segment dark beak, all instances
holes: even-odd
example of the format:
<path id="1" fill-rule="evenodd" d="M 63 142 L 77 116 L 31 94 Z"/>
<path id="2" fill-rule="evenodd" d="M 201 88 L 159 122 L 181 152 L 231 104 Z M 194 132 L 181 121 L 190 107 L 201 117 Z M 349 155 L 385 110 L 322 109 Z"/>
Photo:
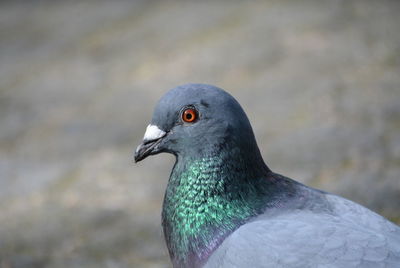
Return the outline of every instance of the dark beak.
<path id="1" fill-rule="evenodd" d="M 147 156 L 155 154 L 159 152 L 157 149 L 158 149 L 158 145 L 159 145 L 162 139 L 163 138 L 159 138 L 159 139 L 147 141 L 145 140 L 138 146 L 135 152 L 134 157 L 135 163 L 136 163 L 146 158 Z"/>
<path id="2" fill-rule="evenodd" d="M 159 145 L 164 137 L 167 135 L 167 132 L 161 129 L 156 125 L 151 124 L 147 126 L 143 141 L 137 148 L 135 152 L 134 157 L 136 163 L 146 158 L 147 156 L 159 153 L 160 151 Z"/>

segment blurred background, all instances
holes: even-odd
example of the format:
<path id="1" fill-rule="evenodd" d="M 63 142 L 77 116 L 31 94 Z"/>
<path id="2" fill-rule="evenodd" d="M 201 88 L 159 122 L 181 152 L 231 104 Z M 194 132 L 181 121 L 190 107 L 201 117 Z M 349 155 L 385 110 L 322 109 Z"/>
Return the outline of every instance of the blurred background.
<path id="1" fill-rule="evenodd" d="M 160 225 L 160 215 L 164 191 L 174 159 L 171 155 L 159 155 L 134 165 L 132 152 L 140 142 L 156 101 L 169 89 L 188 82 L 210 83 L 224 88 L 237 98 L 249 116 L 264 158 L 273 170 L 312 186 L 341 195 L 360 203 L 399 223 L 400 215 L 400 1 L 339 1 L 145 1 L 138 1 L 1 1 L 0 7 L 0 268 L 33 267 L 170 267 Z"/>

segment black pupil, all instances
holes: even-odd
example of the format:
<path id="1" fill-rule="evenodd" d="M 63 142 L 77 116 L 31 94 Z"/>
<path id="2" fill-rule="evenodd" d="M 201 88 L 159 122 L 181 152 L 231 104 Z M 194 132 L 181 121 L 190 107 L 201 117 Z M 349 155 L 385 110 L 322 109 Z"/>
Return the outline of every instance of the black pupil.
<path id="1" fill-rule="evenodd" d="M 192 115 L 189 111 L 187 114 L 186 112 L 186 118 L 187 120 L 191 120 L 192 119 Z"/>

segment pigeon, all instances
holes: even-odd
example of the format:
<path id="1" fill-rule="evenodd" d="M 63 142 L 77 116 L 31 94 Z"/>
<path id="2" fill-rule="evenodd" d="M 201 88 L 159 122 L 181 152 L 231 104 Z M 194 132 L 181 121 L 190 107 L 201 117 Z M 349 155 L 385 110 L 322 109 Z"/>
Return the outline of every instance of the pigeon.
<path id="1" fill-rule="evenodd" d="M 134 157 L 137 163 L 148 156 L 164 152 L 173 154 L 176 158 L 165 193 L 162 212 L 162 225 L 166 243 L 173 267 L 342 267 L 400 267 L 400 227 L 368 209 L 345 198 L 309 187 L 291 179 L 273 172 L 264 162 L 248 118 L 238 102 L 227 92 L 214 86 L 205 84 L 186 84 L 170 90 L 159 101 L 155 108 L 151 122 L 146 129 L 143 141 L 136 149 Z"/>

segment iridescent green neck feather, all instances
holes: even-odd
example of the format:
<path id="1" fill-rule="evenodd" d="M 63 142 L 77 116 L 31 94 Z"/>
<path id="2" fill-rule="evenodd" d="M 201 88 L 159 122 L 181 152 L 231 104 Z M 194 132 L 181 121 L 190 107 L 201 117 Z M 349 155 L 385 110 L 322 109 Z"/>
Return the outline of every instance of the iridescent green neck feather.
<path id="1" fill-rule="evenodd" d="M 171 257 L 175 266 L 184 267 L 195 267 L 201 265 L 223 240 L 229 234 L 250 218 L 263 212 L 269 203 L 273 203 L 276 195 L 279 191 L 274 186 L 273 177 L 268 178 L 269 170 L 259 155 L 251 156 L 245 159 L 237 157 L 247 154 L 234 149 L 227 153 L 226 149 L 200 158 L 178 158 L 170 177 L 169 183 L 166 192 L 163 209 L 163 222 L 164 232 Z"/>

